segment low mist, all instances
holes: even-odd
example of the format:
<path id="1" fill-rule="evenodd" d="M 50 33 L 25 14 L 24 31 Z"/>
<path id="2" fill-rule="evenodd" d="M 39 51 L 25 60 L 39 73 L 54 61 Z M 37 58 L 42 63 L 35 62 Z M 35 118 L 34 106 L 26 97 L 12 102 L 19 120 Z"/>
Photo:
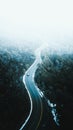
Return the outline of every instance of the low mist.
<path id="1" fill-rule="evenodd" d="M 58 50 L 59 48 L 64 46 L 63 50 L 64 49 L 66 48 L 67 52 L 72 50 L 73 46 L 72 48 L 73 36 L 72 37 L 73 32 L 73 16 L 72 18 L 73 6 L 72 8 L 73 3 L 72 0 L 60 0 L 62 1 L 54 0 L 49 1 L 47 0 L 36 0 L 38 1 L 30 0 L 26 0 L 28 1 L 22 0 L 1 0 L 0 3 L 0 40 L 3 42 L 0 42 L 0 44 L 12 45 L 20 47 L 27 46 L 32 47 L 30 48 L 35 49 L 37 48 L 43 44 L 45 45 L 47 43 L 51 47 Z"/>

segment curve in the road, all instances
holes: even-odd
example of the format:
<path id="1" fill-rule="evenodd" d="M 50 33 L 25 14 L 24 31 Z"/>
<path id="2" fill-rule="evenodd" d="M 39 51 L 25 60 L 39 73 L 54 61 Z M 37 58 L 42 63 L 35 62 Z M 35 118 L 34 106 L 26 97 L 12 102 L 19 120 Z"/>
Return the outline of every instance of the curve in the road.
<path id="1" fill-rule="evenodd" d="M 30 99 L 31 107 L 30 112 L 26 120 L 19 130 L 37 130 L 37 128 L 38 128 L 42 118 L 43 108 L 42 101 L 41 97 L 42 97 L 40 92 L 36 85 L 35 86 L 34 78 L 35 72 L 37 68 L 39 62 L 40 64 L 41 60 L 40 55 L 41 50 L 44 48 L 44 44 L 43 46 L 38 49 L 37 48 L 36 55 L 36 60 L 35 61 L 31 66 L 26 72 L 24 76 L 23 77 L 23 81 L 25 85 L 25 87 L 28 93 Z"/>

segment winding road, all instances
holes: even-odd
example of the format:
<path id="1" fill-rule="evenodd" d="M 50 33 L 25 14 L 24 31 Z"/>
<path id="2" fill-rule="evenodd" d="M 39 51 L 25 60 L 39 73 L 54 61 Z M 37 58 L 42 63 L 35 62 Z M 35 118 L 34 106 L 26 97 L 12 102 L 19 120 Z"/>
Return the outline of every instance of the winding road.
<path id="1" fill-rule="evenodd" d="M 36 59 L 35 61 L 29 69 L 28 69 L 23 77 L 23 81 L 27 90 L 30 100 L 31 106 L 30 112 L 26 120 L 22 126 L 21 126 L 20 130 L 37 130 L 41 121 L 43 112 L 43 105 L 42 100 L 43 94 L 35 84 L 34 78 L 35 72 L 38 66 L 38 65 L 41 61 L 40 55 L 41 51 L 44 47 L 44 44 L 43 46 L 36 50 Z"/>

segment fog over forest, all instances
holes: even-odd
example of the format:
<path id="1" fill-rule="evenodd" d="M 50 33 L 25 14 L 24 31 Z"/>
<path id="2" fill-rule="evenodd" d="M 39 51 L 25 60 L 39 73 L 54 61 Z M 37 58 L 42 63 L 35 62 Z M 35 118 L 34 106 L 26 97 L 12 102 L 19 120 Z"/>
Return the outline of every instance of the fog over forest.
<path id="1" fill-rule="evenodd" d="M 8 0 L 0 0 L 0 40 L 4 40 L 7 39 L 13 41 L 8 43 L 9 45 L 13 44 L 17 46 L 27 44 L 31 45 L 32 48 L 36 48 L 43 44 L 47 43 L 50 45 L 48 46 L 53 46 L 53 48 L 56 48 L 56 44 L 58 44 L 58 48 L 64 44 L 66 48 L 67 45 L 72 46 L 73 36 L 72 38 L 73 30 L 73 19 L 72 15 L 73 9 L 72 4 L 73 6 L 73 1 L 71 0 L 60 0 L 62 1 L 54 0 L 49 1 L 47 0 L 36 0 L 38 1 L 30 0 Z M 5 41 L 4 44 L 5 46 Z M 1 45 L 1 41 L 0 43 Z M 2 43 L 3 45 L 3 42 Z"/>

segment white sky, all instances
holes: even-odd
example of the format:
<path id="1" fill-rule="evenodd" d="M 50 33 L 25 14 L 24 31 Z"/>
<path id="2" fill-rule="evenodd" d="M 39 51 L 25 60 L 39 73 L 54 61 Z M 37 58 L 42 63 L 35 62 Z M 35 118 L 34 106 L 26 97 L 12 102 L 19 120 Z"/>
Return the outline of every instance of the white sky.
<path id="1" fill-rule="evenodd" d="M 62 40 L 66 38 L 68 39 L 69 37 L 71 40 L 73 33 L 73 0 L 0 0 L 0 36 L 13 37 L 22 38 L 27 40 L 38 39 L 36 40 L 48 41 L 50 38 L 50 40 L 55 39 L 57 40 L 58 39 Z"/>

